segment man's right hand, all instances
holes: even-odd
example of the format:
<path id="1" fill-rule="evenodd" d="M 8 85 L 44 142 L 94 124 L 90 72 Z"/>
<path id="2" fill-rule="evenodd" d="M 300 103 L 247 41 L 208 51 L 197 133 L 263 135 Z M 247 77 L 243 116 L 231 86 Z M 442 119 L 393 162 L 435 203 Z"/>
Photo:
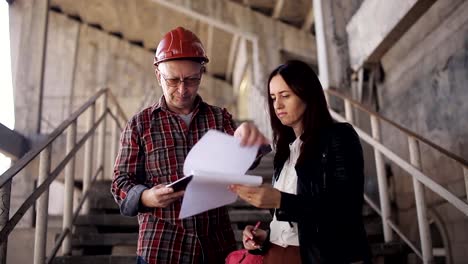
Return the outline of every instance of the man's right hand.
<path id="1" fill-rule="evenodd" d="M 144 206 L 153 208 L 158 207 L 162 208 L 166 207 L 170 204 L 179 199 L 184 195 L 184 191 L 174 192 L 172 188 L 168 188 L 161 184 L 158 185 L 144 191 L 141 196 L 141 201 Z"/>

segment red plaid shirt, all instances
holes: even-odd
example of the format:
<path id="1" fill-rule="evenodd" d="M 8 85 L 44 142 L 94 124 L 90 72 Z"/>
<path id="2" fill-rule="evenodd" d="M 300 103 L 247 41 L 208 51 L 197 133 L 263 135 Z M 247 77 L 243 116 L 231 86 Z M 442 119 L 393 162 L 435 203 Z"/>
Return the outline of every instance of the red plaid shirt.
<path id="1" fill-rule="evenodd" d="M 123 214 L 132 215 L 138 214 L 139 234 L 137 254 L 142 257 L 149 263 L 198 263 L 202 260 L 206 263 L 224 263 L 224 259 L 229 252 L 235 249 L 235 241 L 226 207 L 214 209 L 182 220 L 178 218 L 181 207 L 181 200 L 177 201 L 165 208 L 145 208 L 139 201 L 142 191 L 158 184 L 168 184 L 183 177 L 183 165 L 188 152 L 209 129 L 215 129 L 233 135 L 235 127 L 232 117 L 226 110 L 206 104 L 199 96 L 195 101 L 196 106 L 189 126 L 176 114 L 168 110 L 164 98 L 162 96 L 158 103 L 141 111 L 130 120 L 121 135 L 120 146 L 114 169 L 114 176 L 111 191 Z"/>

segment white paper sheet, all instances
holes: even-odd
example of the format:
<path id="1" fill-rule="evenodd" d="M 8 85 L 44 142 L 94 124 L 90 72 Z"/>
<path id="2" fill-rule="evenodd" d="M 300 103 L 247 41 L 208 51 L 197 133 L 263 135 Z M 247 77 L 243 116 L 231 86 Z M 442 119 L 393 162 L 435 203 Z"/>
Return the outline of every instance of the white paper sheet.
<path id="1" fill-rule="evenodd" d="M 226 205 L 237 200 L 237 195 L 227 189 L 228 185 L 233 184 L 242 184 L 255 186 L 259 186 L 263 180 L 261 176 L 244 175 L 255 159 L 258 150 L 258 146 L 252 147 L 240 147 L 240 140 L 229 135 L 213 130 L 208 131 L 190 151 L 184 163 L 184 175 L 194 175 L 193 179 L 187 186 L 183 200 L 179 218 L 184 218 L 215 208 Z"/>

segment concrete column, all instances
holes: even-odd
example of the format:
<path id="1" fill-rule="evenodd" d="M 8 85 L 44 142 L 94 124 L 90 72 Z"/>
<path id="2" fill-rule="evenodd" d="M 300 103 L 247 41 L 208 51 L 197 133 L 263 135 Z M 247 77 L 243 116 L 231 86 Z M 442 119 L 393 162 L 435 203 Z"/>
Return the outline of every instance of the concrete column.
<path id="1" fill-rule="evenodd" d="M 49 0 L 14 0 L 9 7 L 10 29 L 10 43 L 12 67 L 12 78 L 14 93 L 15 119 L 15 130 L 22 134 L 30 140 L 32 145 L 34 145 L 34 141 L 38 139 L 38 134 L 40 130 L 40 122 L 42 95 L 41 87 L 43 80 L 48 13 Z M 30 193 L 34 187 L 34 178 L 38 173 L 34 169 L 37 163 L 29 166 L 15 177 L 22 179 L 14 183 L 14 189 L 21 188 L 22 192 L 16 192 L 11 201 L 12 206 L 11 210 L 15 211 L 17 207 Z M 32 226 L 32 215 L 30 209 L 21 220 L 18 226 Z"/>
<path id="2" fill-rule="evenodd" d="M 330 85 L 329 75 L 328 56 L 326 38 L 325 36 L 326 34 L 324 26 L 324 20 L 322 6 L 322 0 L 313 0 L 314 12 L 315 22 L 316 42 L 317 50 L 317 54 L 319 73 L 319 77 L 321 82 L 324 89 L 328 89 Z"/>
<path id="3" fill-rule="evenodd" d="M 346 26 L 353 14 L 358 8 L 363 0 L 334 1 L 313 0 L 313 4 L 315 19 L 315 24 L 317 47 L 317 51 L 320 79 L 324 88 L 333 87 L 345 89 L 350 89 L 349 59 L 347 41 L 348 36 L 346 30 Z"/>

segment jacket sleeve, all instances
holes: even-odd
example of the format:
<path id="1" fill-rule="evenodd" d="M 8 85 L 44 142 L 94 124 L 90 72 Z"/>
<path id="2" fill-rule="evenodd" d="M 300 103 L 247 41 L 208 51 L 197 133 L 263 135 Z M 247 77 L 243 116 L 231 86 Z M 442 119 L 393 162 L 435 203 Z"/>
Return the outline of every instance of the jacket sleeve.
<path id="1" fill-rule="evenodd" d="M 114 167 L 113 181 L 111 187 L 111 192 L 115 200 L 119 206 L 122 214 L 128 216 L 136 216 L 142 208 L 140 201 L 141 195 L 144 190 L 149 188 L 143 184 L 145 175 L 144 164 L 144 150 L 141 145 L 140 138 L 138 134 L 135 118 L 127 124 L 127 125 L 121 134 L 120 142 L 120 146 Z"/>
<path id="2" fill-rule="evenodd" d="M 331 215 L 336 216 L 345 216 L 349 219 L 354 219 L 362 214 L 362 210 L 364 187 L 364 164 L 363 153 L 359 138 L 353 127 L 349 124 L 341 124 L 343 129 L 338 130 L 337 134 L 332 142 L 331 147 L 335 157 L 332 164 L 327 169 L 327 175 L 329 175 L 329 183 L 324 194 L 327 204 L 324 210 Z M 337 217 L 332 218 L 337 220 Z"/>
<path id="3" fill-rule="evenodd" d="M 283 221 L 292 221 L 294 222 L 311 217 L 320 217 L 324 219 L 330 219 L 334 221 L 341 218 L 335 216 L 341 215 L 347 217 L 353 215 L 357 216 L 361 214 L 363 199 L 363 185 L 364 181 L 363 168 L 363 159 L 362 148 L 357 134 L 350 124 L 339 124 L 339 127 L 333 133 L 332 139 L 329 144 L 328 155 L 328 160 L 325 166 L 326 176 L 320 184 L 321 188 L 318 196 L 310 194 L 296 195 L 286 193 L 282 193 L 281 198 L 281 205 L 275 212 L 278 220 Z"/>
<path id="4" fill-rule="evenodd" d="M 324 235 L 323 243 L 327 245 L 326 248 L 333 249 L 326 253 L 331 262 L 335 263 L 352 262 L 356 260 L 363 260 L 369 258 L 369 249 L 362 215 L 362 211 L 364 188 L 363 155 L 359 137 L 349 123 L 345 127 L 338 132 L 336 138 L 332 142 L 333 152 L 336 152 L 330 163 L 328 170 L 329 180 L 327 184 L 326 190 L 321 197 L 323 200 L 320 204 L 319 210 L 316 216 L 320 227 L 320 233 Z M 341 251 L 341 255 L 336 255 L 331 252 Z"/>
<path id="5" fill-rule="evenodd" d="M 315 197 L 307 195 L 299 195 L 281 192 L 281 197 L 280 208 L 275 209 L 275 215 L 278 221 L 283 221 L 296 222 L 300 221 L 301 218 L 312 214 L 312 213 L 316 207 L 316 201 Z"/>

